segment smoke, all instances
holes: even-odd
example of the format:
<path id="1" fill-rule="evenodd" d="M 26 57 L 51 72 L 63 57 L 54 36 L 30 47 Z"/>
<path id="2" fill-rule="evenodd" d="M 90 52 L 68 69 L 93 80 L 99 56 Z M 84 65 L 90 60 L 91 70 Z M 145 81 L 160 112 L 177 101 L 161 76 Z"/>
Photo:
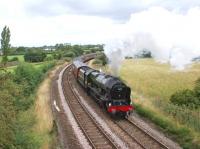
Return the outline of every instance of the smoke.
<path id="1" fill-rule="evenodd" d="M 122 52 L 122 50 L 118 49 L 116 51 L 112 51 L 109 56 L 110 58 L 111 56 L 110 63 L 110 68 L 113 75 L 118 76 L 120 67 L 122 65 L 120 65 L 123 59 Z"/>
<path id="2" fill-rule="evenodd" d="M 105 53 L 109 59 L 111 70 L 113 69 L 115 76 L 119 70 L 122 60 L 127 56 L 134 56 L 137 52 L 142 50 L 147 49 L 151 52 L 153 57 L 160 62 L 165 62 L 170 63 L 172 67 L 176 69 L 181 70 L 191 63 L 193 58 L 200 56 L 200 8 L 198 7 L 192 8 L 184 14 L 182 14 L 159 7 L 152 7 L 147 10 L 137 13 L 132 14 L 130 20 L 124 24 L 121 25 L 120 29 L 116 30 L 116 36 L 106 44 L 105 49 Z"/>

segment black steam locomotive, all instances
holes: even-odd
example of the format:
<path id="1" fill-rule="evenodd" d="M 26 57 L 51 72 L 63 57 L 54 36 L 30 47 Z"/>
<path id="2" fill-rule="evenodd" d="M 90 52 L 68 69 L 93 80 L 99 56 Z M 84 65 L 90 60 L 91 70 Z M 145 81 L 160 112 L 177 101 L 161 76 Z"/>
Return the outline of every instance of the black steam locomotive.
<path id="1" fill-rule="evenodd" d="M 128 116 L 133 109 L 133 107 L 131 104 L 130 93 L 131 95 L 131 89 L 121 81 L 117 78 L 110 75 L 106 75 L 106 74 L 99 71 L 91 68 L 89 67 L 84 63 L 81 61 L 86 61 L 82 58 L 79 58 L 73 61 L 73 71 L 74 75 L 77 80 L 83 87 L 87 92 L 90 95 L 98 102 L 100 106 L 106 109 L 111 115 L 115 115 Z"/>

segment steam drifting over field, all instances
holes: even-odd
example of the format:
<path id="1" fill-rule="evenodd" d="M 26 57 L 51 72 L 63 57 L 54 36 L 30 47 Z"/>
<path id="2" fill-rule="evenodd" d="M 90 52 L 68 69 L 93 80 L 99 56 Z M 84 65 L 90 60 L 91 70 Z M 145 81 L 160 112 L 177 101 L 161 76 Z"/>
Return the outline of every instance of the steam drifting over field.
<path id="1" fill-rule="evenodd" d="M 130 20 L 125 24 L 120 26 L 117 31 L 117 35 L 113 39 L 107 43 L 105 48 L 105 52 L 108 57 L 110 61 L 111 70 L 115 70 L 112 72 L 116 75 L 119 70 L 121 61 L 123 60 L 125 56 L 134 56 L 139 50 L 147 49 L 151 51 L 153 57 L 157 60 L 161 62 L 167 62 L 171 64 L 171 66 L 179 70 L 183 69 L 189 64 L 190 64 L 193 58 L 200 56 L 200 8 L 198 7 L 192 8 L 185 13 L 181 14 L 175 11 L 170 11 L 166 9 L 159 7 L 153 7 L 144 11 L 137 13 L 132 14 Z"/>

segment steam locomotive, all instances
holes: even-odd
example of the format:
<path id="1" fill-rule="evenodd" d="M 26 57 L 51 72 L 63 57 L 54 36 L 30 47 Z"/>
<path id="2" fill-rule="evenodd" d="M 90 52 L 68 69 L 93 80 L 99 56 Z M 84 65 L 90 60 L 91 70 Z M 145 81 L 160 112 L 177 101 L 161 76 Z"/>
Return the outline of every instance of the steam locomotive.
<path id="1" fill-rule="evenodd" d="M 78 59 L 74 60 L 72 65 L 73 71 L 73 73 L 76 79 L 86 91 L 87 93 L 93 97 L 102 108 L 105 108 L 108 113 L 109 113 L 113 116 L 119 115 L 125 117 L 123 116 L 128 116 L 133 109 L 133 107 L 131 104 L 130 93 L 131 95 L 131 89 L 116 77 L 109 75 L 108 75 L 97 70 L 93 69 L 89 67 L 84 63 L 82 63 L 89 59 L 84 59 L 84 57 L 79 57 Z M 90 56 L 91 58 L 92 60 L 92 56 Z"/>

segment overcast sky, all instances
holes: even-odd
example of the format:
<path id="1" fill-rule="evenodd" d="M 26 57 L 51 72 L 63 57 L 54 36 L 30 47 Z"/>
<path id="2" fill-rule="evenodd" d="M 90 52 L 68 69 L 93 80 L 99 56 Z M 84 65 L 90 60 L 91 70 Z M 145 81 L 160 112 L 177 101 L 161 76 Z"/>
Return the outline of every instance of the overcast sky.
<path id="1" fill-rule="evenodd" d="M 116 32 L 121 29 L 123 25 L 129 21 L 131 15 L 147 10 L 151 7 L 158 6 L 179 14 L 184 14 L 191 8 L 200 6 L 200 0 L 14 0 L 0 0 L 0 32 L 5 25 L 9 26 L 11 33 L 11 44 L 14 46 L 32 46 L 53 45 L 57 43 L 70 43 L 77 44 L 100 43 L 104 43 L 115 36 Z"/>

